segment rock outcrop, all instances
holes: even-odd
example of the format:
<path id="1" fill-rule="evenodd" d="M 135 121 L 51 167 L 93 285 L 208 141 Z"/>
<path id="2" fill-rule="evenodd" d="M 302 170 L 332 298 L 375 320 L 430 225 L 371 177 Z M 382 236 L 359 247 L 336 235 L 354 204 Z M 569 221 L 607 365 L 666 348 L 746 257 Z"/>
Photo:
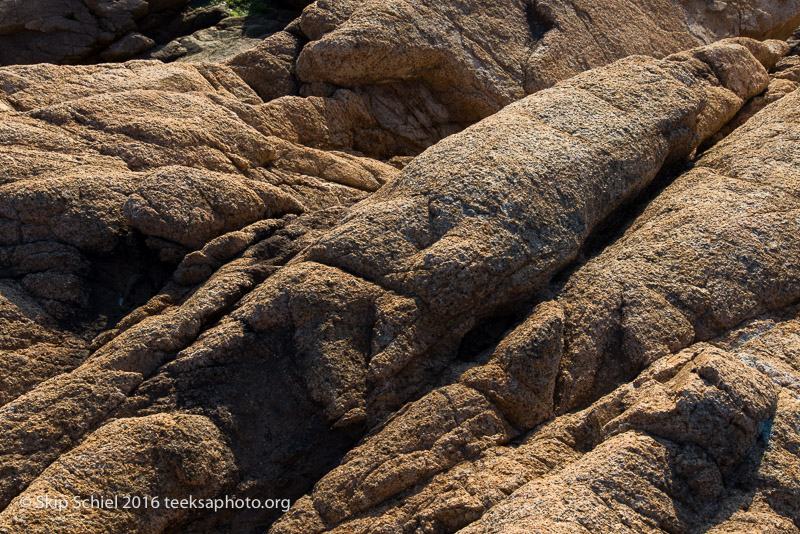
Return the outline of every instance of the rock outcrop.
<path id="1" fill-rule="evenodd" d="M 8 399 L 25 392 L 30 385 L 72 368 L 88 354 L 86 346 L 93 337 L 158 292 L 172 269 L 189 252 L 198 249 L 229 231 L 237 231 L 263 219 L 352 204 L 399 172 L 394 166 L 346 153 L 324 152 L 275 137 L 270 133 L 260 98 L 228 68 L 220 65 L 168 65 L 142 61 L 123 64 L 79 67 L 40 65 L 0 69 L 6 106 L 17 111 L 2 112 L 2 166 L 0 182 L 0 268 L 7 288 L 9 344 L 3 350 L 28 350 L 60 345 L 57 354 L 36 356 L 8 355 L 10 369 L 34 366 L 41 370 L 8 382 L 26 385 L 3 392 Z M 250 243 L 233 241 L 221 259 L 227 260 Z M 275 223 L 257 234 L 261 240 L 283 226 Z"/>
<path id="2" fill-rule="evenodd" d="M 61 63 L 78 63 L 100 53 L 105 60 L 127 59 L 151 47 L 154 43 L 138 32 L 137 23 L 149 15 L 156 16 L 177 12 L 188 4 L 188 0 L 115 0 L 102 2 L 95 0 L 39 0 L 32 2 L 0 1 L 0 65 L 25 64 L 42 62 Z"/>
<path id="3" fill-rule="evenodd" d="M 189 0 L 114 0 L 102 2 L 95 0 L 54 0 L 19 3 L 10 0 L 0 3 L 0 65 L 41 63 L 74 64 L 124 61 L 134 58 L 151 58 L 166 61 L 222 61 L 254 46 L 270 35 L 285 28 L 308 2 L 282 2 L 268 9 L 261 9 L 251 16 L 234 16 L 222 0 L 205 8 L 192 9 Z"/>
<path id="4" fill-rule="evenodd" d="M 561 0 L 536 1 L 508 0 L 477 8 L 459 2 L 416 0 L 408 2 L 321 0 L 306 8 L 299 22 L 303 37 L 310 41 L 297 56 L 297 78 L 301 83 L 300 94 L 333 97 L 341 87 L 352 88 L 353 97 L 364 102 L 378 124 L 393 136 L 394 152 L 414 155 L 443 137 L 496 112 L 512 102 L 576 74 L 632 54 L 643 54 L 660 57 L 726 37 L 738 36 L 787 38 L 800 22 L 800 7 L 786 0 L 719 2 L 657 2 Z M 269 53 L 270 45 L 263 45 L 260 53 Z"/>
<path id="5" fill-rule="evenodd" d="M 164 61 L 199 62 L 221 62 L 257 46 L 266 38 L 285 29 L 296 17 L 297 12 L 281 10 L 256 16 L 241 17 L 227 16 L 227 13 L 212 25 L 201 27 L 195 31 L 187 31 L 180 27 L 172 29 L 162 46 L 148 47 L 148 52 L 139 57 Z"/>
<path id="6" fill-rule="evenodd" d="M 696 531 L 745 532 L 765 522 L 792 533 L 797 527 L 797 392 L 800 374 L 797 358 L 797 310 L 790 305 L 798 300 L 796 228 L 800 94 L 796 92 L 763 110 L 659 194 L 616 242 L 571 275 L 567 284 L 506 336 L 481 365 L 468 366 L 453 384 L 438 388 L 411 405 L 356 448 L 273 528 L 273 532 L 365 532 L 430 531 L 499 532 Z"/>
<path id="7" fill-rule="evenodd" d="M 800 297 L 797 187 L 800 182 L 800 77 L 793 42 L 749 38 L 788 37 L 800 22 L 800 4 L 778 0 L 698 2 L 501 1 L 485 7 L 462 2 L 317 0 L 297 20 L 223 63 L 136 61 L 95 65 L 22 65 L 0 68 L 0 532 L 465 532 L 797 532 L 800 527 L 798 304 Z M 292 508 L 76 508 L 71 504 L 108 493 L 166 498 L 292 500 Z M 29 506 L 43 495 L 71 506 L 61 510 Z"/>

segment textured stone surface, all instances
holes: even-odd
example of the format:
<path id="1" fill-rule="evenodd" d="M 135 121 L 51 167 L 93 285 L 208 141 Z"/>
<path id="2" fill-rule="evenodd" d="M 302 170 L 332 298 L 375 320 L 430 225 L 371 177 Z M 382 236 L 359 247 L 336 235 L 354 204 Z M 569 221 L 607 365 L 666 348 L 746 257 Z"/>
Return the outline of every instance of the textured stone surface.
<path id="1" fill-rule="evenodd" d="M 225 17 L 216 24 L 170 40 L 163 46 L 155 48 L 146 54 L 145 57 L 164 61 L 203 62 L 221 62 L 259 45 L 261 41 L 282 30 L 294 19 L 297 13 L 290 11 L 281 11 L 263 16 L 235 17 Z"/>
<path id="2" fill-rule="evenodd" d="M 331 97 L 338 87 L 348 87 L 368 106 L 376 121 L 392 135 L 399 151 L 414 154 L 457 129 L 487 116 L 519 98 L 586 70 L 635 53 L 660 57 L 691 47 L 732 36 L 787 38 L 800 22 L 800 7 L 787 0 L 710 2 L 703 0 L 680 2 L 661 1 L 639 2 L 628 1 L 602 2 L 588 0 L 502 1 L 478 8 L 466 2 L 416 0 L 407 2 L 321 0 L 304 9 L 299 28 L 310 41 L 297 58 L 297 78 L 302 82 L 301 93 Z"/>
<path id="3" fill-rule="evenodd" d="M 791 43 L 739 38 L 683 50 L 730 35 L 787 37 L 796 23 L 797 3 L 780 1 L 678 2 L 497 2 L 488 7 L 459 2 L 319 0 L 293 23 L 223 63 L 134 62 L 80 66 L 31 65 L 0 68 L 0 532 L 463 532 L 796 532 L 800 526 L 798 309 L 800 103 Z M 39 495 L 70 499 L 111 492 L 165 497 L 290 499 L 292 510 L 71 510 L 62 512 L 25 506 Z"/>
<path id="4" fill-rule="evenodd" d="M 224 491 L 235 480 L 236 469 L 231 452 L 219 431 L 208 419 L 198 416 L 160 414 L 141 418 L 128 418 L 107 424 L 87 438 L 83 443 L 50 465 L 34 483 L 3 511 L 3 522 L 11 529 L 24 529 L 29 532 L 51 532 L 54 525 L 44 516 L 51 512 L 22 504 L 28 500 L 34 503 L 46 497 L 61 504 L 64 512 L 59 522 L 69 532 L 93 531 L 100 524 L 110 531 L 162 531 L 192 515 L 192 510 L 173 507 L 164 502 L 191 497 L 202 502 Z M 91 499 L 106 495 L 111 486 L 121 496 L 139 496 L 140 502 L 118 497 L 119 511 L 113 512 L 88 505 L 84 508 L 76 505 L 76 497 L 82 502 L 91 503 Z M 141 505 L 142 494 L 149 496 L 160 496 L 158 508 Z M 135 457 L 148 459 L 145 463 L 131 461 Z M 132 509 L 123 511 L 127 504 Z"/>
<path id="5" fill-rule="evenodd" d="M 7 1 L 0 3 L 0 65 L 23 64 L 42 62 L 61 63 L 76 63 L 96 55 L 105 50 L 103 58 L 107 60 L 127 59 L 149 48 L 154 43 L 143 40 L 144 36 L 136 36 L 137 22 L 149 15 L 178 10 L 189 4 L 187 0 L 158 1 L 154 0 L 114 0 L 102 2 L 95 0 L 38 0 L 34 2 L 21 2 Z"/>
<path id="6" fill-rule="evenodd" d="M 745 532 L 757 523 L 767 531 L 795 532 L 797 528 L 797 434 L 798 346 L 796 308 L 788 306 L 800 296 L 795 276 L 797 197 L 800 93 L 794 92 L 758 113 L 657 196 L 619 239 L 569 277 L 569 281 L 501 341 L 491 354 L 457 375 L 459 383 L 438 388 L 408 407 L 346 456 L 341 466 L 329 473 L 274 526 L 272 532 L 392 532 L 401 530 L 485 532 L 637 532 L 686 531 Z M 436 410 L 441 395 L 492 404 L 481 413 L 464 419 L 459 458 L 442 454 L 435 445 L 455 432 L 436 418 L 448 416 L 458 401 Z M 435 424 L 411 456 L 401 448 L 417 442 L 392 437 L 416 434 L 420 419 Z M 504 420 L 513 425 L 514 433 L 496 431 Z M 479 433 L 469 428 L 482 419 Z"/>
<path id="7" fill-rule="evenodd" d="M 114 43 L 101 53 L 101 58 L 106 61 L 123 61 L 148 50 L 154 46 L 155 42 L 147 36 L 137 32 L 132 32 Z"/>

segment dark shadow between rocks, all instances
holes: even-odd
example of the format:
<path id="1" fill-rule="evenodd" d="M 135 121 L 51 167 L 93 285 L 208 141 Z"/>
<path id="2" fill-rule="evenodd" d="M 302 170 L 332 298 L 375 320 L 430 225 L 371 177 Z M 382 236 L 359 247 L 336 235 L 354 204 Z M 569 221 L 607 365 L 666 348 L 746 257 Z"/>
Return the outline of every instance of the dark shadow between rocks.
<path id="1" fill-rule="evenodd" d="M 537 41 L 541 40 L 547 32 L 553 28 L 555 24 L 553 20 L 548 17 L 544 11 L 539 8 L 538 4 L 538 0 L 528 0 L 526 7 L 526 13 L 531 35 L 534 40 Z"/>
<path id="2" fill-rule="evenodd" d="M 770 446 L 772 428 L 774 421 L 774 417 L 767 420 L 761 421 L 756 442 L 751 449 L 739 463 L 730 468 L 729 472 L 723 474 L 727 497 L 719 504 L 718 513 L 709 523 L 699 528 L 696 532 L 701 533 L 709 531 L 729 520 L 736 512 L 748 509 L 753 502 L 758 489 L 757 482 L 759 478 L 758 473 L 766 452 Z"/>

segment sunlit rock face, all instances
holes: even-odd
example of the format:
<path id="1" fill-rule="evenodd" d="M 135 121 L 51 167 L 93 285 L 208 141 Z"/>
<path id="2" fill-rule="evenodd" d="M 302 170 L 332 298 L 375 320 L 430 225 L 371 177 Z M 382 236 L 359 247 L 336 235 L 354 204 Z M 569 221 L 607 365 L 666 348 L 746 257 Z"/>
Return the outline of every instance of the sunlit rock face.
<path id="1" fill-rule="evenodd" d="M 797 316 L 800 293 L 800 69 L 796 40 L 784 41 L 800 23 L 800 5 L 790 1 L 662 2 L 537 1 L 463 2 L 318 0 L 286 27 L 223 62 L 155 61 L 70 65 L 94 57 L 59 36 L 65 20 L 117 32 L 113 42 L 156 11 L 181 9 L 184 3 L 107 2 L 44 18 L 46 1 L 12 9 L 0 0 L 0 56 L 0 118 L 0 532 L 504 533 L 508 532 L 797 532 L 800 527 L 800 325 Z M 158 508 L 77 506 L 91 497 L 125 494 L 160 498 Z M 260 507 L 163 505 L 191 501 L 257 500 Z M 42 49 L 61 56 L 50 64 L 29 54 Z M 46 497 L 67 506 L 32 507 Z M 51 24 L 18 23 L 30 14 Z"/>

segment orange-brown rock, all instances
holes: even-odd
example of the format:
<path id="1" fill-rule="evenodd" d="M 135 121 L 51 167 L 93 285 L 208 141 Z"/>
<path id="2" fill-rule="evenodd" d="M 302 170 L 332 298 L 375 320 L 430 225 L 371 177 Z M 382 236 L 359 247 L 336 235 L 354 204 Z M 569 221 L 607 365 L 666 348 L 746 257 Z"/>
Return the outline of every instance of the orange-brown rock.
<path id="1" fill-rule="evenodd" d="M 503 0 L 488 6 L 459 2 L 317 0 L 292 24 L 223 63 L 138 61 L 98 65 L 19 65 L 0 68 L 0 532 L 386 532 L 798 532 L 799 312 L 797 194 L 800 122 L 794 42 L 750 38 L 787 37 L 799 23 L 800 5 L 784 0 L 611 2 Z M 293 507 L 234 509 L 81 509 L 74 502 L 105 493 L 177 499 L 277 499 Z M 71 503 L 68 510 L 29 506 L 43 497 Z"/>
<path id="2" fill-rule="evenodd" d="M 102 190 L 111 217 L 92 234 L 34 218 L 66 216 L 83 204 L 69 201 L 70 181 L 52 191 L 54 210 L 7 211 L 11 251 L 49 227 L 63 228 L 63 240 L 90 262 L 143 232 L 162 259 L 181 263 L 162 293 L 92 342 L 90 353 L 48 380 L 25 386 L 0 409 L 4 451 L 0 524 L 11 529 L 26 517 L 46 530 L 58 516 L 19 508 L 26 490 L 72 496 L 53 462 L 72 464 L 74 451 L 102 456 L 105 431 L 148 440 L 152 418 L 196 416 L 219 430 L 236 467 L 209 492 L 262 497 L 277 487 L 297 498 L 373 424 L 380 426 L 274 528 L 280 532 L 350 529 L 378 505 L 387 530 L 401 518 L 448 531 L 478 520 L 492 500 L 396 511 L 407 492 L 437 492 L 455 467 L 494 454 L 543 422 L 597 398 L 620 384 L 621 408 L 608 411 L 605 435 L 587 450 L 559 449 L 552 461 L 569 461 L 591 479 L 631 443 L 631 458 L 651 458 L 653 467 L 687 455 L 720 478 L 757 442 L 761 422 L 775 414 L 778 390 L 769 379 L 711 349 L 679 360 L 672 373 L 653 378 L 663 406 L 654 412 L 641 391 L 628 392 L 626 384 L 646 366 L 694 342 L 693 327 L 709 340 L 744 320 L 791 303 L 793 285 L 764 265 L 761 278 L 749 276 L 718 296 L 729 299 L 719 313 L 692 324 L 647 285 L 672 272 L 669 283 L 680 283 L 674 266 L 652 267 L 636 252 L 623 269 L 592 267 L 642 244 L 659 251 L 659 243 L 636 222 L 623 239 L 569 277 L 568 285 L 494 349 L 490 341 L 478 365 L 452 362 L 465 347 L 461 339 L 489 319 L 540 297 L 554 276 L 573 261 L 593 230 L 613 211 L 642 191 L 661 169 L 688 156 L 770 83 L 766 70 L 783 50 L 773 43 L 723 42 L 660 60 L 635 56 L 542 91 L 430 149 L 402 170 L 360 156 L 310 146 L 313 133 L 283 139 L 271 131 L 264 106 L 235 95 L 236 77 L 209 87 L 226 69 L 174 67 L 199 87 L 183 90 L 142 87 L 111 93 L 83 93 L 66 103 L 32 103 L 29 111 L 5 112 L 7 131 L 31 131 L 31 136 L 9 137 L 7 154 L 30 154 L 40 142 L 57 155 L 32 176 L 18 174 L 3 187 L 35 203 L 52 184 L 42 173 L 104 168 L 115 173 Z M 276 517 L 274 511 L 220 512 L 213 514 L 113 518 L 114 524 L 148 531 L 167 520 L 210 531 L 231 524 L 266 524 Z M 626 321 L 577 313 L 600 277 L 633 276 L 637 284 L 624 293 Z M 107 477 L 91 484 L 115 486 L 139 447 L 114 449 Z M 609 366 L 603 331 L 627 331 L 619 365 Z M 163 480 L 157 465 L 152 483 L 142 481 L 137 491 L 191 491 L 192 483 Z M 683 406 L 684 399 L 709 407 L 707 420 L 681 419 L 670 406 Z M 680 440 L 712 429 L 717 442 L 698 452 Z M 790 265 L 792 231 L 774 237 L 786 247 L 774 265 Z M 781 299 L 750 303 L 748 290 L 770 295 L 774 285 L 786 294 Z M 104 526 L 110 519 L 91 514 L 80 519 L 84 532 Z M 388 182 L 384 188 L 347 212 L 338 207 Z M 714 182 L 707 202 L 736 201 Z M 343 192 L 340 198 L 315 194 L 312 180 Z M 696 267 L 711 278 L 721 253 Z M 605 291 L 593 306 L 616 302 L 620 292 Z M 731 427 L 726 415 L 739 408 L 749 415 Z M 516 487 L 536 478 L 529 472 L 504 487 Z M 117 67 L 123 69 L 159 69 L 145 62 Z M 421 398 L 387 421 L 386 417 L 416 396 Z M 657 450 L 651 436 L 672 441 Z M 546 480 L 556 496 L 561 479 Z M 596 377 L 587 383 L 570 379 L 575 375 Z M 677 200 L 684 209 L 709 210 Z M 167 145 L 167 131 L 182 141 Z M 478 485 L 493 495 L 489 479 Z"/>
<path id="3" fill-rule="evenodd" d="M 397 153 L 416 154 L 431 143 L 497 111 L 516 100 L 590 68 L 598 67 L 634 53 L 660 57 L 726 37 L 787 38 L 800 22 L 800 7 L 787 0 L 756 1 L 748 0 L 709 3 L 704 0 L 635 2 L 631 1 L 553 0 L 538 1 L 508 0 L 479 7 L 452 1 L 319 0 L 305 9 L 299 21 L 303 35 L 310 41 L 297 56 L 296 72 L 301 94 L 333 97 L 343 86 L 355 94 L 350 98 L 364 103 L 380 126 L 390 134 Z M 269 47 L 262 50 L 269 57 Z"/>
<path id="4" fill-rule="evenodd" d="M 474 533 L 524 531 L 573 532 L 752 531 L 754 523 L 786 533 L 797 529 L 797 392 L 800 387 L 796 303 L 800 292 L 795 276 L 797 198 L 800 93 L 795 92 L 762 110 L 658 195 L 617 241 L 576 271 L 551 300 L 542 303 L 492 351 L 454 375 L 455 383 L 436 389 L 408 406 L 354 449 L 274 526 L 271 532 L 372 532 L 421 531 Z M 432 423 L 468 406 L 480 406 L 487 401 L 491 404 L 454 424 Z M 424 443 L 397 437 L 416 434 L 422 420 L 436 425 L 423 433 Z M 460 456 L 444 453 L 439 445 L 457 435 L 464 441 L 454 448 Z"/>

